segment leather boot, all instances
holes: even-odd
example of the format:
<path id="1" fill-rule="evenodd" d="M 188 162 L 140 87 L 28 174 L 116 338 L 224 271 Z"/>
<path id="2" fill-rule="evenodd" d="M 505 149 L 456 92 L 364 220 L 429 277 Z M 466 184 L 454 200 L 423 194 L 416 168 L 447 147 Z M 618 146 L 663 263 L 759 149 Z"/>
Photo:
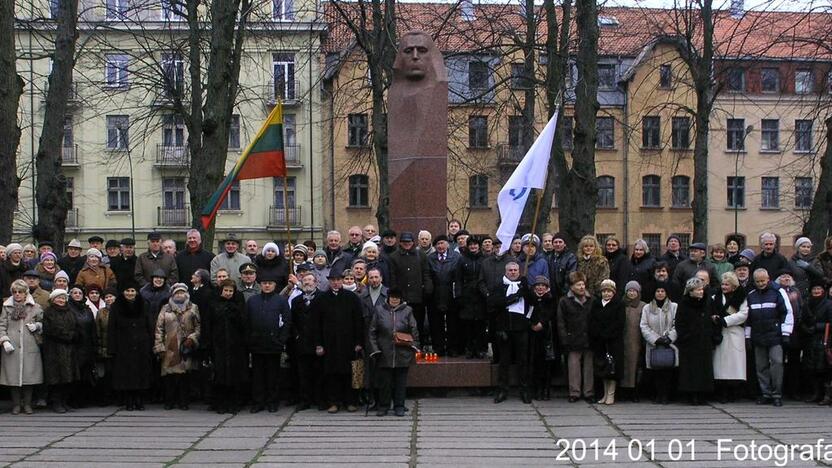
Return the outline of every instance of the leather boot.
<path id="1" fill-rule="evenodd" d="M 33 414 L 32 402 L 33 388 L 32 386 L 26 386 L 22 388 L 23 398 L 23 412 L 28 415 Z"/>
<path id="2" fill-rule="evenodd" d="M 613 405 L 615 401 L 615 396 L 616 386 L 617 382 L 615 380 L 611 380 L 607 386 L 606 398 L 605 405 Z"/>
<path id="3" fill-rule="evenodd" d="M 609 381 L 607 380 L 603 380 L 604 388 L 601 399 L 597 401 L 597 404 L 606 404 L 609 393 Z"/>
<path id="4" fill-rule="evenodd" d="M 825 394 L 823 398 L 823 399 L 818 402 L 818 405 L 822 405 L 824 406 L 832 404 L 832 384 L 830 384 L 825 386 Z"/>
<path id="5" fill-rule="evenodd" d="M 16 415 L 20 413 L 21 409 L 21 387 L 10 387 L 10 394 L 12 402 L 11 414 Z"/>

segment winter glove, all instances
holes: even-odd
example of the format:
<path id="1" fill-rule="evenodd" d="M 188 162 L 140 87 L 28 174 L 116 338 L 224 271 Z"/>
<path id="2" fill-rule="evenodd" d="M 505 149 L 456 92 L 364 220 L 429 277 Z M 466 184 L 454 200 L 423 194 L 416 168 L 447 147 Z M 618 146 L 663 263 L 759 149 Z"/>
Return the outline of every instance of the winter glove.
<path id="1" fill-rule="evenodd" d="M 800 259 L 798 259 L 795 263 L 797 266 L 804 270 L 810 267 L 810 265 L 807 261 Z"/>
<path id="2" fill-rule="evenodd" d="M 655 344 L 659 346 L 667 346 L 671 343 L 670 339 L 666 336 L 662 336 L 655 341 Z"/>
<path id="3" fill-rule="evenodd" d="M 39 324 L 35 322 L 31 322 L 33 323 L 27 323 L 26 326 L 28 330 L 32 333 L 35 333 L 39 328 Z"/>
<path id="4" fill-rule="evenodd" d="M 788 335 L 783 335 L 782 338 L 781 342 L 783 348 L 790 348 L 791 346 L 791 337 Z"/>
<path id="5" fill-rule="evenodd" d="M 12 353 L 15 349 L 11 342 L 7 341 L 6 340 L 3 344 L 3 348 L 6 353 Z"/>

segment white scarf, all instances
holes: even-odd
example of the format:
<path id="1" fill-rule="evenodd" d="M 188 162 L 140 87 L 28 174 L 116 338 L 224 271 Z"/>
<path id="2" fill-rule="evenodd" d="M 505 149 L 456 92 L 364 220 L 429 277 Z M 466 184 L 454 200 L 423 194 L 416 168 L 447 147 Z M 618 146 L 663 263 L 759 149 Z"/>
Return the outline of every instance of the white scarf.
<path id="1" fill-rule="evenodd" d="M 512 281 L 504 276 L 503 279 L 503 284 L 507 285 L 506 296 L 507 297 L 518 292 L 520 288 L 520 281 Z M 512 313 L 525 314 L 525 303 L 522 297 L 516 302 L 507 306 L 508 311 Z"/>

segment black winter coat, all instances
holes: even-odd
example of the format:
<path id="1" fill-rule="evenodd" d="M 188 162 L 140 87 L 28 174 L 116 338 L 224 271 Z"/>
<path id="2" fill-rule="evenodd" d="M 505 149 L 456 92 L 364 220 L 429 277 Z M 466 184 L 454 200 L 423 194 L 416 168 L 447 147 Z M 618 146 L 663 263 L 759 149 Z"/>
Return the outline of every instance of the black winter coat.
<path id="1" fill-rule="evenodd" d="M 648 282 L 653 278 L 656 261 L 652 254 L 647 254 L 638 259 L 631 257 L 630 262 L 631 267 L 629 280 L 636 280 L 642 288 L 643 291 Z M 642 300 L 648 303 L 654 298 L 642 296 Z M 622 285 L 616 285 L 622 289 L 626 284 Z"/>
<path id="2" fill-rule="evenodd" d="M 765 269 L 769 274 L 770 279 L 773 281 L 777 278 L 780 272 L 785 269 L 789 269 L 789 263 L 787 259 L 778 252 L 774 251 L 771 255 L 767 255 L 763 252 L 756 256 L 752 262 L 750 270 L 753 273 L 756 269 L 761 268 Z"/>
<path id="3" fill-rule="evenodd" d="M 112 357 L 112 385 L 115 390 L 141 390 L 149 388 L 154 367 L 152 350 L 155 338 L 155 321 L 152 321 L 147 306 L 139 294 L 133 302 L 129 302 L 120 294 L 113 305 L 109 314 L 108 330 L 107 334 L 108 352 Z"/>
<path id="4" fill-rule="evenodd" d="M 589 322 L 594 300 L 592 297 L 587 297 L 586 301 L 582 304 L 578 302 L 571 291 L 558 302 L 557 319 L 557 332 L 562 349 L 567 352 L 572 351 L 583 351 L 590 348 L 589 333 Z"/>
<path id="5" fill-rule="evenodd" d="M 201 315 L 201 329 L 200 338 L 202 347 L 207 349 L 213 364 L 213 382 L 218 385 L 232 386 L 248 380 L 248 351 L 246 345 L 246 318 L 245 303 L 241 293 L 237 292 L 229 300 L 221 296 L 217 296 L 208 310 Z"/>
<path id="6" fill-rule="evenodd" d="M 620 298 L 623 296 L 626 283 L 631 279 L 632 264 L 626 254 L 625 249 L 620 248 L 611 254 L 605 251 L 605 257 L 607 258 L 609 266 L 609 279 L 613 280 L 617 286 L 616 291 L 616 297 Z"/>
<path id="7" fill-rule="evenodd" d="M 135 267 L 137 260 L 137 256 L 126 257 L 120 255 L 110 259 L 110 268 L 116 277 L 117 283 L 117 288 L 119 292 L 123 291 L 127 285 L 135 280 Z"/>
<path id="8" fill-rule="evenodd" d="M 257 255 L 254 262 L 257 267 L 257 273 L 258 277 L 264 275 L 274 275 L 277 279 L 277 291 L 282 290 L 288 283 L 289 270 L 287 261 L 285 259 L 281 254 L 272 259 L 267 259 L 261 255 Z"/>
<path id="9" fill-rule="evenodd" d="M 626 317 L 625 306 L 621 300 L 615 297 L 604 306 L 600 297 L 594 297 L 589 320 L 588 330 L 591 348 L 596 359 L 602 358 L 607 353 L 611 354 L 615 363 L 615 379 L 620 379 L 624 366 L 624 347 L 623 340 Z"/>
<path id="10" fill-rule="evenodd" d="M 324 293 L 317 291 L 313 299 L 307 303 L 303 295 L 296 296 L 291 303 L 292 315 L 293 320 L 292 323 L 293 328 L 292 333 L 295 344 L 294 350 L 300 356 L 315 356 L 315 341 L 317 336 L 315 326 L 316 326 L 315 319 L 322 313 L 320 309 L 321 305 L 320 296 Z"/>
<path id="11" fill-rule="evenodd" d="M 480 294 L 478 286 L 479 279 L 483 257 L 479 253 L 473 254 L 466 250 L 461 256 L 457 265 L 454 282 L 457 290 L 456 297 L 460 300 L 459 318 L 465 320 L 482 320 L 486 318 L 485 301 Z"/>
<path id="12" fill-rule="evenodd" d="M 525 331 L 529 330 L 531 325 L 529 310 L 531 303 L 530 297 L 531 293 L 525 277 L 521 277 L 519 291 L 507 297 L 508 285 L 501 284 L 490 293 L 488 300 L 489 308 L 494 313 L 494 321 L 496 330 L 504 332 Z M 523 298 L 525 305 L 525 311 L 523 314 L 510 312 L 507 307 L 513 304 Z"/>
<path id="13" fill-rule="evenodd" d="M 676 267 L 680 262 L 686 260 L 687 256 L 680 251 L 678 256 L 673 255 L 670 251 L 666 251 L 662 256 L 657 259 L 667 263 L 669 276 L 671 278 L 673 277 Z"/>
<path id="14" fill-rule="evenodd" d="M 148 283 L 139 290 L 139 294 L 147 305 L 148 310 L 151 320 L 155 323 L 163 306 L 168 303 L 171 295 L 169 286 L 166 284 L 159 288 L 155 288 L 152 283 Z"/>
<path id="15" fill-rule="evenodd" d="M 424 252 L 413 247 L 409 250 L 399 249 L 389 255 L 390 273 L 390 287 L 397 287 L 403 291 L 403 300 L 412 306 L 424 304 L 426 299 L 433 294 L 433 283 L 431 279 L 431 270 L 428 264 L 427 257 Z"/>
<path id="16" fill-rule="evenodd" d="M 78 323 L 75 315 L 67 305 L 61 308 L 51 304 L 44 312 L 42 333 L 43 337 L 42 354 L 44 373 L 44 382 L 49 385 L 72 383 L 79 379 L 79 372 L 76 347 L 79 339 Z"/>
<path id="17" fill-rule="evenodd" d="M 461 260 L 460 254 L 449 250 L 445 255 L 445 261 L 439 262 L 439 252 L 434 252 L 428 256 L 428 262 L 430 273 L 431 281 L 433 285 L 432 306 L 439 310 L 447 310 L 453 307 L 454 297 L 453 283 L 455 278 L 458 264 Z"/>
<path id="18" fill-rule="evenodd" d="M 81 374 L 81 379 L 86 382 L 92 378 L 92 367 L 95 363 L 98 347 L 98 343 L 97 328 L 94 315 L 85 302 L 76 302 L 70 299 L 68 305 L 75 316 L 78 329 L 78 337 L 76 341 L 76 358 Z"/>
<path id="19" fill-rule="evenodd" d="M 276 292 L 270 294 L 260 293 L 250 298 L 246 303 L 246 320 L 245 324 L 247 345 L 251 354 L 279 354 L 284 350 L 289 340 L 292 323 L 289 305 L 287 300 Z"/>
<path id="20" fill-rule="evenodd" d="M 69 282 L 70 286 L 75 284 L 78 274 L 86 263 L 86 256 L 80 254 L 78 257 L 72 258 L 67 255 L 61 258 L 57 262 L 61 270 L 65 271 L 69 277 Z M 21 261 L 21 265 L 25 272 L 25 268 Z"/>
<path id="21" fill-rule="evenodd" d="M 549 272 L 552 291 L 556 299 L 565 296 L 569 291 L 569 284 L 568 277 L 570 273 L 577 270 L 577 258 L 574 253 L 566 250 L 559 254 L 552 252 L 549 256 Z"/>
<path id="22" fill-rule="evenodd" d="M 826 360 L 823 341 L 826 328 L 832 321 L 832 303 L 828 298 L 824 297 L 819 300 L 811 298 L 807 301 L 807 305 L 799 323 L 801 334 L 804 338 L 803 343 L 803 357 L 802 362 L 803 366 L 807 371 L 817 373 L 824 373 L 830 368 Z"/>
<path id="23" fill-rule="evenodd" d="M 191 252 L 186 248 L 176 254 L 175 259 L 177 266 L 179 282 L 190 284 L 191 277 L 197 269 L 204 269 L 210 272 L 211 268 L 211 262 L 214 258 L 214 254 L 200 247 L 197 251 Z"/>
<path id="24" fill-rule="evenodd" d="M 713 343 L 712 339 L 713 323 L 710 317 L 711 313 L 707 298 L 697 299 L 684 295 L 678 306 L 675 321 L 675 327 L 677 334 L 677 339 L 675 343 L 679 351 L 679 373 L 678 390 L 685 392 L 713 392 Z"/>
<path id="25" fill-rule="evenodd" d="M 315 333 L 315 346 L 322 346 L 324 350 L 323 361 L 324 373 L 336 375 L 351 374 L 351 361 L 356 359 L 355 346 L 364 346 L 365 341 L 364 332 L 364 322 L 361 302 L 357 295 L 348 291 L 340 290 L 337 294 L 331 290 L 320 293 L 321 306 L 316 312 L 312 319 L 312 323 Z"/>

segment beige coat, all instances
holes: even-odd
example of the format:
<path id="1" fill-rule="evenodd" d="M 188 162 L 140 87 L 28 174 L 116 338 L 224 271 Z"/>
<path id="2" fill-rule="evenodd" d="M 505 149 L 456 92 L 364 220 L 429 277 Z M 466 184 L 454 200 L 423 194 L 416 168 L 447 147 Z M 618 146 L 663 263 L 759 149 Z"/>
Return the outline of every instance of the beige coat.
<path id="1" fill-rule="evenodd" d="M 619 385 L 623 388 L 635 388 L 638 382 L 638 367 L 639 362 L 642 357 L 643 341 L 642 335 L 640 329 L 640 321 L 643 308 L 646 304 L 640 300 L 632 301 L 628 301 L 625 297 L 625 322 L 623 342 L 624 342 L 624 361 L 619 381 Z"/>
<path id="2" fill-rule="evenodd" d="M 724 317 L 727 326 L 722 329 L 722 342 L 715 349 L 713 355 L 713 364 L 714 380 L 746 380 L 746 356 L 744 324 L 748 316 L 748 304 L 744 300 L 737 311 L 733 306 L 728 308 L 728 315 Z"/>
<path id="3" fill-rule="evenodd" d="M 156 327 L 154 351 L 157 355 L 161 355 L 161 375 L 182 374 L 197 368 L 197 364 L 191 356 L 181 356 L 181 344 L 190 338 L 193 342 L 192 350 L 196 350 L 199 341 L 201 328 L 198 306 L 187 300 L 183 310 L 179 311 L 172 306 L 173 300 L 172 298 L 163 306 L 157 320 Z"/>
<path id="4" fill-rule="evenodd" d="M 13 309 L 13 301 L 11 297 L 4 301 L 0 315 L 0 346 L 8 340 L 15 348 L 12 353 L 7 353 L 0 348 L 0 385 L 11 386 L 33 385 L 43 383 L 44 374 L 40 348 L 38 344 L 42 327 L 43 311 L 35 302 L 30 294 L 25 301 L 26 315 L 22 320 L 12 320 L 10 315 Z M 38 328 L 33 334 L 25 325 L 29 323 L 38 323 Z"/>
<path id="5" fill-rule="evenodd" d="M 655 346 L 655 341 L 664 336 L 668 336 L 673 343 L 675 343 L 677 336 L 675 328 L 675 321 L 677 305 L 668 298 L 660 309 L 654 300 L 644 306 L 642 311 L 640 325 L 641 332 L 646 342 L 646 368 L 651 370 L 650 361 L 650 355 Z M 675 366 L 679 366 L 679 354 L 675 344 L 671 344 L 671 348 L 675 350 L 676 354 Z"/>

